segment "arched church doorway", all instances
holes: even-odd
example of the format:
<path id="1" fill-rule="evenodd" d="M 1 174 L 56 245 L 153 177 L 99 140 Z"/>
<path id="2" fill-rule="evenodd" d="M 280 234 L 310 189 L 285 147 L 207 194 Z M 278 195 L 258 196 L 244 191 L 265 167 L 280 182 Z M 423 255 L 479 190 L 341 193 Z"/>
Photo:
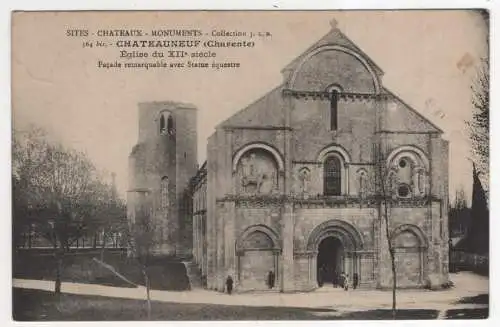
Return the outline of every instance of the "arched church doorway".
<path id="1" fill-rule="evenodd" d="M 337 238 L 332 236 L 328 236 L 319 243 L 317 259 L 317 280 L 319 288 L 325 284 L 331 284 L 338 279 L 338 276 L 343 272 L 344 258 L 344 248 L 341 241 Z"/>
<path id="2" fill-rule="evenodd" d="M 359 284 L 362 282 L 361 273 L 361 262 L 359 252 L 363 250 L 363 239 L 361 233 L 352 225 L 348 222 L 336 219 L 332 219 L 324 222 L 315 227 L 311 232 L 308 238 L 307 249 L 311 253 L 318 253 L 314 260 L 316 265 L 310 265 L 311 283 L 320 286 L 324 284 L 332 285 L 334 277 L 344 272 L 351 281 L 355 274 L 357 275 Z"/>

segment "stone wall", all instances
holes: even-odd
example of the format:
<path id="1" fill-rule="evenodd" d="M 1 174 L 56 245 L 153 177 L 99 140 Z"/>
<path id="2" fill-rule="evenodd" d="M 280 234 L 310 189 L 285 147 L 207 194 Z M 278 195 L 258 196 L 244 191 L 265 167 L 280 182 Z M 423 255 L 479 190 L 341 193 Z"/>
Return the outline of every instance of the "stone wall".
<path id="1" fill-rule="evenodd" d="M 166 101 L 168 102 L 151 102 L 139 104 L 139 127 L 138 144 L 134 146 L 129 157 L 129 188 L 127 206 L 128 217 L 131 221 L 135 221 L 135 213 L 145 200 L 152 215 L 152 220 L 155 230 L 155 241 L 156 245 L 155 254 L 162 255 L 190 255 L 192 248 L 192 229 L 190 203 L 186 202 L 185 194 L 189 180 L 196 172 L 197 160 L 196 109 L 193 105 Z M 160 122 L 162 114 L 165 120 L 172 116 L 173 128 L 169 133 L 161 130 Z M 167 180 L 166 199 L 162 205 L 162 179 Z"/>
<path id="2" fill-rule="evenodd" d="M 387 287 L 391 277 L 384 223 L 372 196 L 370 204 L 365 199 L 377 193 L 374 180 L 379 158 L 385 159 L 393 151 L 403 146 L 423 157 L 418 159 L 425 163 L 428 193 L 415 193 L 412 198 L 401 201 L 390 210 L 389 229 L 408 241 L 398 248 L 398 264 L 402 285 L 421 286 L 435 280 L 441 281 L 447 278 L 443 265 L 447 261 L 446 240 L 448 185 L 448 143 L 441 139 L 440 130 L 397 97 L 380 86 L 381 70 L 339 31 L 335 29 L 318 43 L 318 47 L 312 47 L 286 68 L 284 83 L 218 126 L 208 141 L 207 154 L 206 221 L 206 270 L 209 289 L 223 290 L 226 275 L 242 274 L 241 268 L 254 266 L 257 276 L 271 265 L 271 256 L 260 262 L 256 256 L 235 253 L 238 244 L 250 229 L 260 226 L 276 236 L 277 244 L 272 255 L 277 273 L 279 289 L 283 291 L 308 290 L 316 287 L 317 243 L 312 250 L 307 244 L 314 230 L 323 223 L 334 221 L 349 225 L 362 245 L 350 250 L 346 262 L 352 272 L 357 271 L 360 275 L 361 285 Z M 342 194 L 336 198 L 323 197 L 323 156 L 330 150 L 338 152 L 342 157 Z M 242 167 L 242 159 L 257 148 L 269 152 L 261 157 L 274 164 L 259 165 L 267 170 L 258 176 L 248 176 L 259 164 Z M 331 104 L 324 92 L 332 85 L 339 91 L 337 107 L 337 127 L 333 131 L 330 125 Z M 259 179 L 272 171 L 277 179 L 277 188 L 261 192 Z M 360 195 L 360 179 L 363 175 L 370 185 Z M 413 236 L 421 242 L 417 246 L 409 241 Z M 308 174 L 307 191 L 303 179 L 304 171 Z M 245 272 L 245 278 L 252 279 L 252 272 Z M 202 253 L 198 244 L 197 257 Z M 420 184 L 420 175 L 415 174 Z"/>

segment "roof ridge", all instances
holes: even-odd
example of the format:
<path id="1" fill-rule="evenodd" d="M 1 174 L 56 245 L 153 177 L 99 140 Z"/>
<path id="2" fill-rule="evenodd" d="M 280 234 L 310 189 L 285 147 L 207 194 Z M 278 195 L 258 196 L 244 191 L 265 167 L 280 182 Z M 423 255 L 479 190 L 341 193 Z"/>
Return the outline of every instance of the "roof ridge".
<path id="1" fill-rule="evenodd" d="M 296 65 L 300 59 L 304 57 L 309 53 L 316 49 L 323 47 L 329 44 L 333 45 L 346 46 L 341 44 L 330 42 L 326 42 L 325 44 L 321 44 L 323 40 L 327 39 L 330 35 L 334 38 L 334 33 L 338 34 L 338 37 L 343 38 L 353 49 L 356 52 L 368 61 L 371 66 L 377 71 L 377 73 L 382 75 L 385 73 L 380 66 L 364 51 L 341 30 L 337 27 L 332 27 L 329 31 L 316 41 L 314 42 L 301 53 L 293 59 L 283 68 L 281 70 L 282 74 L 286 70 L 290 69 Z"/>

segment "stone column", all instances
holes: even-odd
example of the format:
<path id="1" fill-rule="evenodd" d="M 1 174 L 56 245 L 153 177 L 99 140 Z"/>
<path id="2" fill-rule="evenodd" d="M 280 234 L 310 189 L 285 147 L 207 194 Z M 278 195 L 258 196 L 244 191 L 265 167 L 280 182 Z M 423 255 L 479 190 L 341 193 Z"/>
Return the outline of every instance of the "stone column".
<path id="1" fill-rule="evenodd" d="M 225 247 L 224 245 L 225 259 L 226 276 L 228 275 L 232 276 L 234 281 L 236 281 L 236 277 L 235 275 L 236 271 L 235 258 L 236 255 L 235 250 L 235 214 L 236 216 L 235 207 L 235 201 L 230 202 L 226 203 L 226 209 L 224 229 L 225 230 L 224 235 Z"/>
<path id="2" fill-rule="evenodd" d="M 310 253 L 310 283 L 311 289 L 314 289 L 318 287 L 317 280 L 317 252 L 314 252 L 314 251 Z"/>
<path id="3" fill-rule="evenodd" d="M 379 287 L 386 287 L 390 285 L 392 274 L 390 264 L 391 266 L 387 236 L 386 235 L 386 228 L 385 219 L 383 216 L 384 208 L 384 204 L 380 205 L 380 210 L 382 210 L 382 214 L 380 218 L 379 229 L 379 233 L 378 252 L 378 256 L 377 283 Z"/>
<path id="4" fill-rule="evenodd" d="M 282 217 L 283 225 L 282 229 L 283 231 L 283 250 L 282 259 L 283 263 L 282 278 L 283 281 L 282 286 L 282 292 L 290 291 L 294 290 L 294 265 L 293 250 L 294 224 L 293 205 L 287 202 L 284 207 L 284 212 Z"/>
<path id="5" fill-rule="evenodd" d="M 199 262 L 199 254 L 198 250 L 199 246 L 198 239 L 198 215 L 194 213 L 193 218 L 193 250 L 192 248 L 194 262 L 198 264 Z"/>
<path id="6" fill-rule="evenodd" d="M 218 203 L 217 206 L 217 241 L 216 239 L 217 245 L 217 270 L 216 268 L 217 273 L 216 290 L 223 292 L 225 288 L 225 270 L 224 263 L 225 259 L 224 254 L 224 247 L 225 229 L 224 227 L 226 218 L 225 216 L 224 203 Z"/>

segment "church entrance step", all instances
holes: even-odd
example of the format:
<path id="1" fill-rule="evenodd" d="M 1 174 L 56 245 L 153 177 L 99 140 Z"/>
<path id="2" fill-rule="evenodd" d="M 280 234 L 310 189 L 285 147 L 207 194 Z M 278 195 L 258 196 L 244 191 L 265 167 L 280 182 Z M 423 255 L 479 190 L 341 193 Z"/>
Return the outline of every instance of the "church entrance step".
<path id="1" fill-rule="evenodd" d="M 191 290 L 192 289 L 197 289 L 202 288 L 202 281 L 201 270 L 198 265 L 194 262 L 193 261 L 189 261 L 187 262 L 183 262 L 186 268 L 186 272 L 189 280 Z"/>

